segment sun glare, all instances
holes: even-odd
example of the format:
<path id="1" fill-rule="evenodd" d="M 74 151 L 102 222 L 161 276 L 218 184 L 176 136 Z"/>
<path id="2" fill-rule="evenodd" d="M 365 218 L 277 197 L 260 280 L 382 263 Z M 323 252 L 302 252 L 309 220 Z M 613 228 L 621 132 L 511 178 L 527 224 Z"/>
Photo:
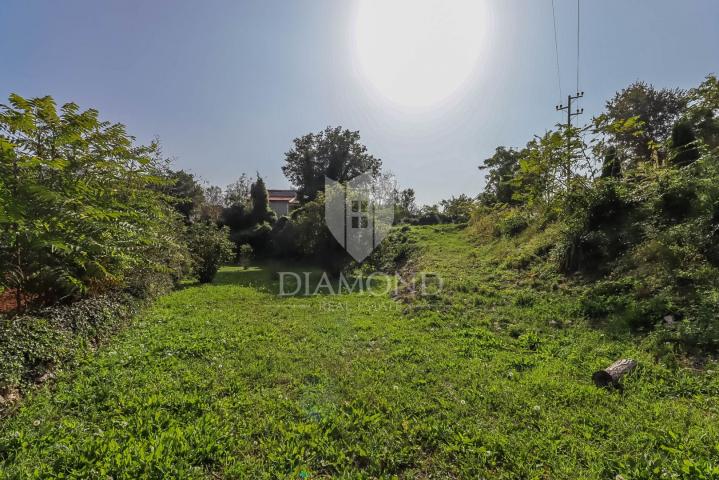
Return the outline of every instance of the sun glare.
<path id="1" fill-rule="evenodd" d="M 357 57 L 362 73 L 378 92 L 392 102 L 409 107 L 426 107 L 442 102 L 459 90 L 469 78 L 477 66 L 482 49 L 483 25 L 483 6 L 481 0 L 359 0 L 356 15 L 355 36 Z"/>

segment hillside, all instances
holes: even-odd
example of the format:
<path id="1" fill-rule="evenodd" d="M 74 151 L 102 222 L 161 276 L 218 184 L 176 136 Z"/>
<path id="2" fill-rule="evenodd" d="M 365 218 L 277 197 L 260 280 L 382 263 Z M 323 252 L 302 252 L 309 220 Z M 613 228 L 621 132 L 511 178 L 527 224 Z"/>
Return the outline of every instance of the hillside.
<path id="1" fill-rule="evenodd" d="M 53 386 L 43 386 L 24 400 L 15 415 L 0 424 L 0 478 L 506 478 L 574 479 L 579 478 L 719 478 L 719 376 L 711 363 L 702 371 L 662 363 L 628 333 L 588 324 L 579 313 L 579 290 L 531 259 L 552 237 L 527 231 L 514 238 L 478 243 L 457 225 L 409 228 L 409 241 L 416 246 L 412 268 L 436 272 L 446 281 L 442 293 L 425 299 L 356 293 L 338 296 L 276 297 L 276 271 L 281 267 L 224 268 L 212 284 L 185 288 L 165 296 L 137 318 L 133 325 L 72 371 L 60 372 Z M 636 358 L 641 366 L 626 379 L 623 391 L 598 389 L 591 383 L 591 373 L 622 357 Z"/>

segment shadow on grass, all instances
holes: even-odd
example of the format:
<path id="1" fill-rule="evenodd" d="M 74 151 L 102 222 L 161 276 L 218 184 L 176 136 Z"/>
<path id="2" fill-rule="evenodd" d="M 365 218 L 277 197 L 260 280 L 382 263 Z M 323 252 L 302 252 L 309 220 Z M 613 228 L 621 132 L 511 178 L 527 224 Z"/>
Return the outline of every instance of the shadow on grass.
<path id="1" fill-rule="evenodd" d="M 261 289 L 268 289 L 272 284 L 271 275 L 271 271 L 264 267 L 255 265 L 246 267 L 236 266 L 225 266 L 220 268 L 212 282 L 208 284 L 202 283 L 197 280 L 186 280 L 181 283 L 179 289 L 184 289 L 198 287 L 205 285 L 213 286 L 230 285 L 246 286 Z"/>
<path id="2" fill-rule="evenodd" d="M 239 266 L 225 266 L 217 274 L 211 285 L 217 286 L 232 285 L 252 288 L 275 295 L 292 296 L 325 295 L 332 295 L 338 292 L 348 293 L 348 289 L 359 281 L 362 286 L 366 286 L 364 279 L 345 274 L 344 280 L 331 276 L 315 265 L 285 263 L 281 262 L 264 262 L 245 267 Z M 382 288 L 382 279 L 373 279 L 373 288 Z M 284 285 L 279 282 L 282 277 Z"/>
<path id="3" fill-rule="evenodd" d="M 268 269 L 257 266 L 240 267 L 234 266 L 228 266 L 222 268 L 216 275 L 212 283 L 214 285 L 233 285 L 259 287 L 268 287 L 271 283 L 271 273 Z"/>

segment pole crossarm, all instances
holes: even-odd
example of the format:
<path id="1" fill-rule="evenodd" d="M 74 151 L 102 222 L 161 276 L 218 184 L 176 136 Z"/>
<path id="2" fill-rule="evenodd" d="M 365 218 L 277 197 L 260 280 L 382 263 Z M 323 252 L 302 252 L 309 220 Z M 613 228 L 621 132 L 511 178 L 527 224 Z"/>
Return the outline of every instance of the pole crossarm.
<path id="1" fill-rule="evenodd" d="M 566 188 L 569 189 L 571 177 L 572 151 L 571 150 L 571 135 L 572 117 L 574 117 L 582 114 L 584 109 L 577 108 L 575 111 L 572 111 L 572 102 L 581 98 L 584 96 L 584 91 L 578 92 L 574 95 L 568 95 L 566 105 L 561 104 L 554 107 L 558 111 L 567 111 L 567 121 L 566 125 L 567 129 L 567 155 L 565 167 L 565 176 Z"/>

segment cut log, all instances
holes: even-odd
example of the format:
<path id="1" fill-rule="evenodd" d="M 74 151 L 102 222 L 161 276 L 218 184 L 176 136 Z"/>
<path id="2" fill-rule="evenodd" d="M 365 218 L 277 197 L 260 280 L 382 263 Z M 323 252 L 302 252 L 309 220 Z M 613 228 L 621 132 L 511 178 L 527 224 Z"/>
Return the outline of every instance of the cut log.
<path id="1" fill-rule="evenodd" d="M 630 372 L 637 366 L 637 361 L 630 359 L 620 359 L 615 362 L 604 370 L 599 370 L 592 375 L 592 379 L 597 387 L 608 387 L 610 386 L 619 387 L 620 385 L 619 381 L 624 375 Z"/>

